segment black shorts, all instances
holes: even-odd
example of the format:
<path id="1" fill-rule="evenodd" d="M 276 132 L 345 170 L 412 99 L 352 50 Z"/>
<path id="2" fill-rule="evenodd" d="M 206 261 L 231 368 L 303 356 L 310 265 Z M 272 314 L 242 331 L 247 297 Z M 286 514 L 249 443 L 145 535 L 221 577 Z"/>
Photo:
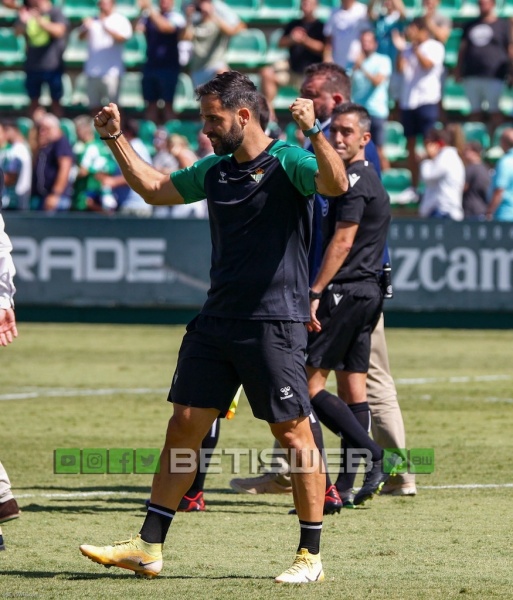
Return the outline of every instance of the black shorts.
<path id="1" fill-rule="evenodd" d="M 225 415 L 240 385 L 242 384 L 255 417 L 271 423 L 282 422 L 309 415 L 311 411 L 305 369 L 305 358 L 307 335 L 305 324 L 294 322 L 229 319 L 200 315 L 189 324 L 180 349 L 176 370 L 168 397 L 169 402 L 200 408 L 215 408 Z"/>
<path id="2" fill-rule="evenodd" d="M 313 332 L 309 334 L 308 342 L 307 365 L 322 369 L 360 373 L 367 373 L 369 366 L 371 333 L 375 327 L 382 311 L 383 295 L 378 283 L 366 281 L 344 284 L 331 284 L 320 300 L 317 315 L 322 327 L 321 332 Z"/>

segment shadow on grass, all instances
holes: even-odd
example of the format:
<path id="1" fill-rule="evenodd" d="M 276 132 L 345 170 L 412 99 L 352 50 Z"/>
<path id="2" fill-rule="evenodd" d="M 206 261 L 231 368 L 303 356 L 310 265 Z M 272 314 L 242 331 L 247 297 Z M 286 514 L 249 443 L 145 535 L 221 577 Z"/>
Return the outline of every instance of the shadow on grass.
<path id="1" fill-rule="evenodd" d="M 78 580 L 135 579 L 142 582 L 151 580 L 143 578 L 139 579 L 132 573 L 124 573 L 117 571 L 110 573 L 81 573 L 64 571 L 60 572 L 42 571 L 15 571 L 11 570 L 2 574 L 2 577 L 9 576 L 20 577 L 30 579 L 47 579 Z M 168 576 L 164 575 L 159 575 L 157 580 L 264 580 L 268 581 L 273 579 L 266 576 L 244 575 L 234 574 L 232 575 L 219 576 L 197 575 L 172 575 Z"/>

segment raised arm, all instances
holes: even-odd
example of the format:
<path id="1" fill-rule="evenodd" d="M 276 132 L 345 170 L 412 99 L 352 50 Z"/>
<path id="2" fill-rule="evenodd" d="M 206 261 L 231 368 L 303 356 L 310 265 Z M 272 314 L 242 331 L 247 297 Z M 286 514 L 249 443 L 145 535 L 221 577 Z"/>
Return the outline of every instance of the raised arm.
<path id="1" fill-rule="evenodd" d="M 116 104 L 111 103 L 101 110 L 94 118 L 94 125 L 101 138 L 104 138 L 119 166 L 129 186 L 149 204 L 154 205 L 168 205 L 183 204 L 184 200 L 168 176 L 163 174 L 140 158 L 122 134 L 122 129 L 119 111 Z"/>

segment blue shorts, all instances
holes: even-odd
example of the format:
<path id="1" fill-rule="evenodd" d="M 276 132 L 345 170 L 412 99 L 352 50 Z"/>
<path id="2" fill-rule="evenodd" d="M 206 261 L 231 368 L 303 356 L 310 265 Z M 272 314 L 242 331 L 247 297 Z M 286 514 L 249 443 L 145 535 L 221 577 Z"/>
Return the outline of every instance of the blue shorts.
<path id="1" fill-rule="evenodd" d="M 60 101 L 64 92 L 62 80 L 62 72 L 58 70 L 56 71 L 27 71 L 25 84 L 28 96 L 31 100 L 39 99 L 43 83 L 47 84 L 50 92 L 50 96 L 53 101 Z"/>
<path id="2" fill-rule="evenodd" d="M 268 321 L 219 318 L 201 314 L 189 323 L 179 353 L 177 365 L 168 400 L 178 404 L 200 408 L 213 408 L 219 410 L 221 415 L 225 415 L 240 385 L 242 384 L 254 416 L 270 423 L 279 423 L 309 415 L 311 410 L 306 377 L 305 360 L 307 333 L 304 323 L 285 321 Z"/>
<path id="3" fill-rule="evenodd" d="M 371 138 L 374 143 L 376 147 L 380 148 L 384 146 L 385 142 L 385 133 L 384 126 L 386 119 L 371 116 L 371 124 L 370 128 Z"/>
<path id="4" fill-rule="evenodd" d="M 144 100 L 148 102 L 156 102 L 160 100 L 171 103 L 173 102 L 179 74 L 179 68 L 153 67 L 150 65 L 145 65 L 143 69 L 142 86 L 142 92 Z"/>
<path id="5" fill-rule="evenodd" d="M 405 138 L 410 138 L 422 135 L 424 138 L 428 131 L 434 127 L 439 117 L 439 104 L 429 104 L 427 105 L 422 105 L 415 109 L 401 109 L 401 122 L 403 125 Z"/>

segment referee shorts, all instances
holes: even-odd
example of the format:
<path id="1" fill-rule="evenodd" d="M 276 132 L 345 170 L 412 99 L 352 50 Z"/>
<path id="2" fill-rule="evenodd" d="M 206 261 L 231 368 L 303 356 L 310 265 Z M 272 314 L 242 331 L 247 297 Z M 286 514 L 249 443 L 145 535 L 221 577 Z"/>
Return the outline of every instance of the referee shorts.
<path id="1" fill-rule="evenodd" d="M 168 398 L 172 402 L 190 407 L 218 409 L 224 417 L 241 383 L 249 401 L 254 416 L 270 423 L 282 422 L 309 415 L 311 411 L 306 378 L 305 361 L 307 335 L 305 324 L 296 322 L 230 319 L 199 315 L 189 323 L 179 353 L 177 365 Z"/>
<path id="2" fill-rule="evenodd" d="M 322 327 L 321 332 L 311 332 L 308 337 L 307 364 L 313 368 L 360 373 L 367 373 L 369 367 L 371 334 L 379 319 L 382 309 L 383 295 L 378 282 L 364 281 L 342 284 L 331 284 L 320 300 L 317 315 Z"/>

